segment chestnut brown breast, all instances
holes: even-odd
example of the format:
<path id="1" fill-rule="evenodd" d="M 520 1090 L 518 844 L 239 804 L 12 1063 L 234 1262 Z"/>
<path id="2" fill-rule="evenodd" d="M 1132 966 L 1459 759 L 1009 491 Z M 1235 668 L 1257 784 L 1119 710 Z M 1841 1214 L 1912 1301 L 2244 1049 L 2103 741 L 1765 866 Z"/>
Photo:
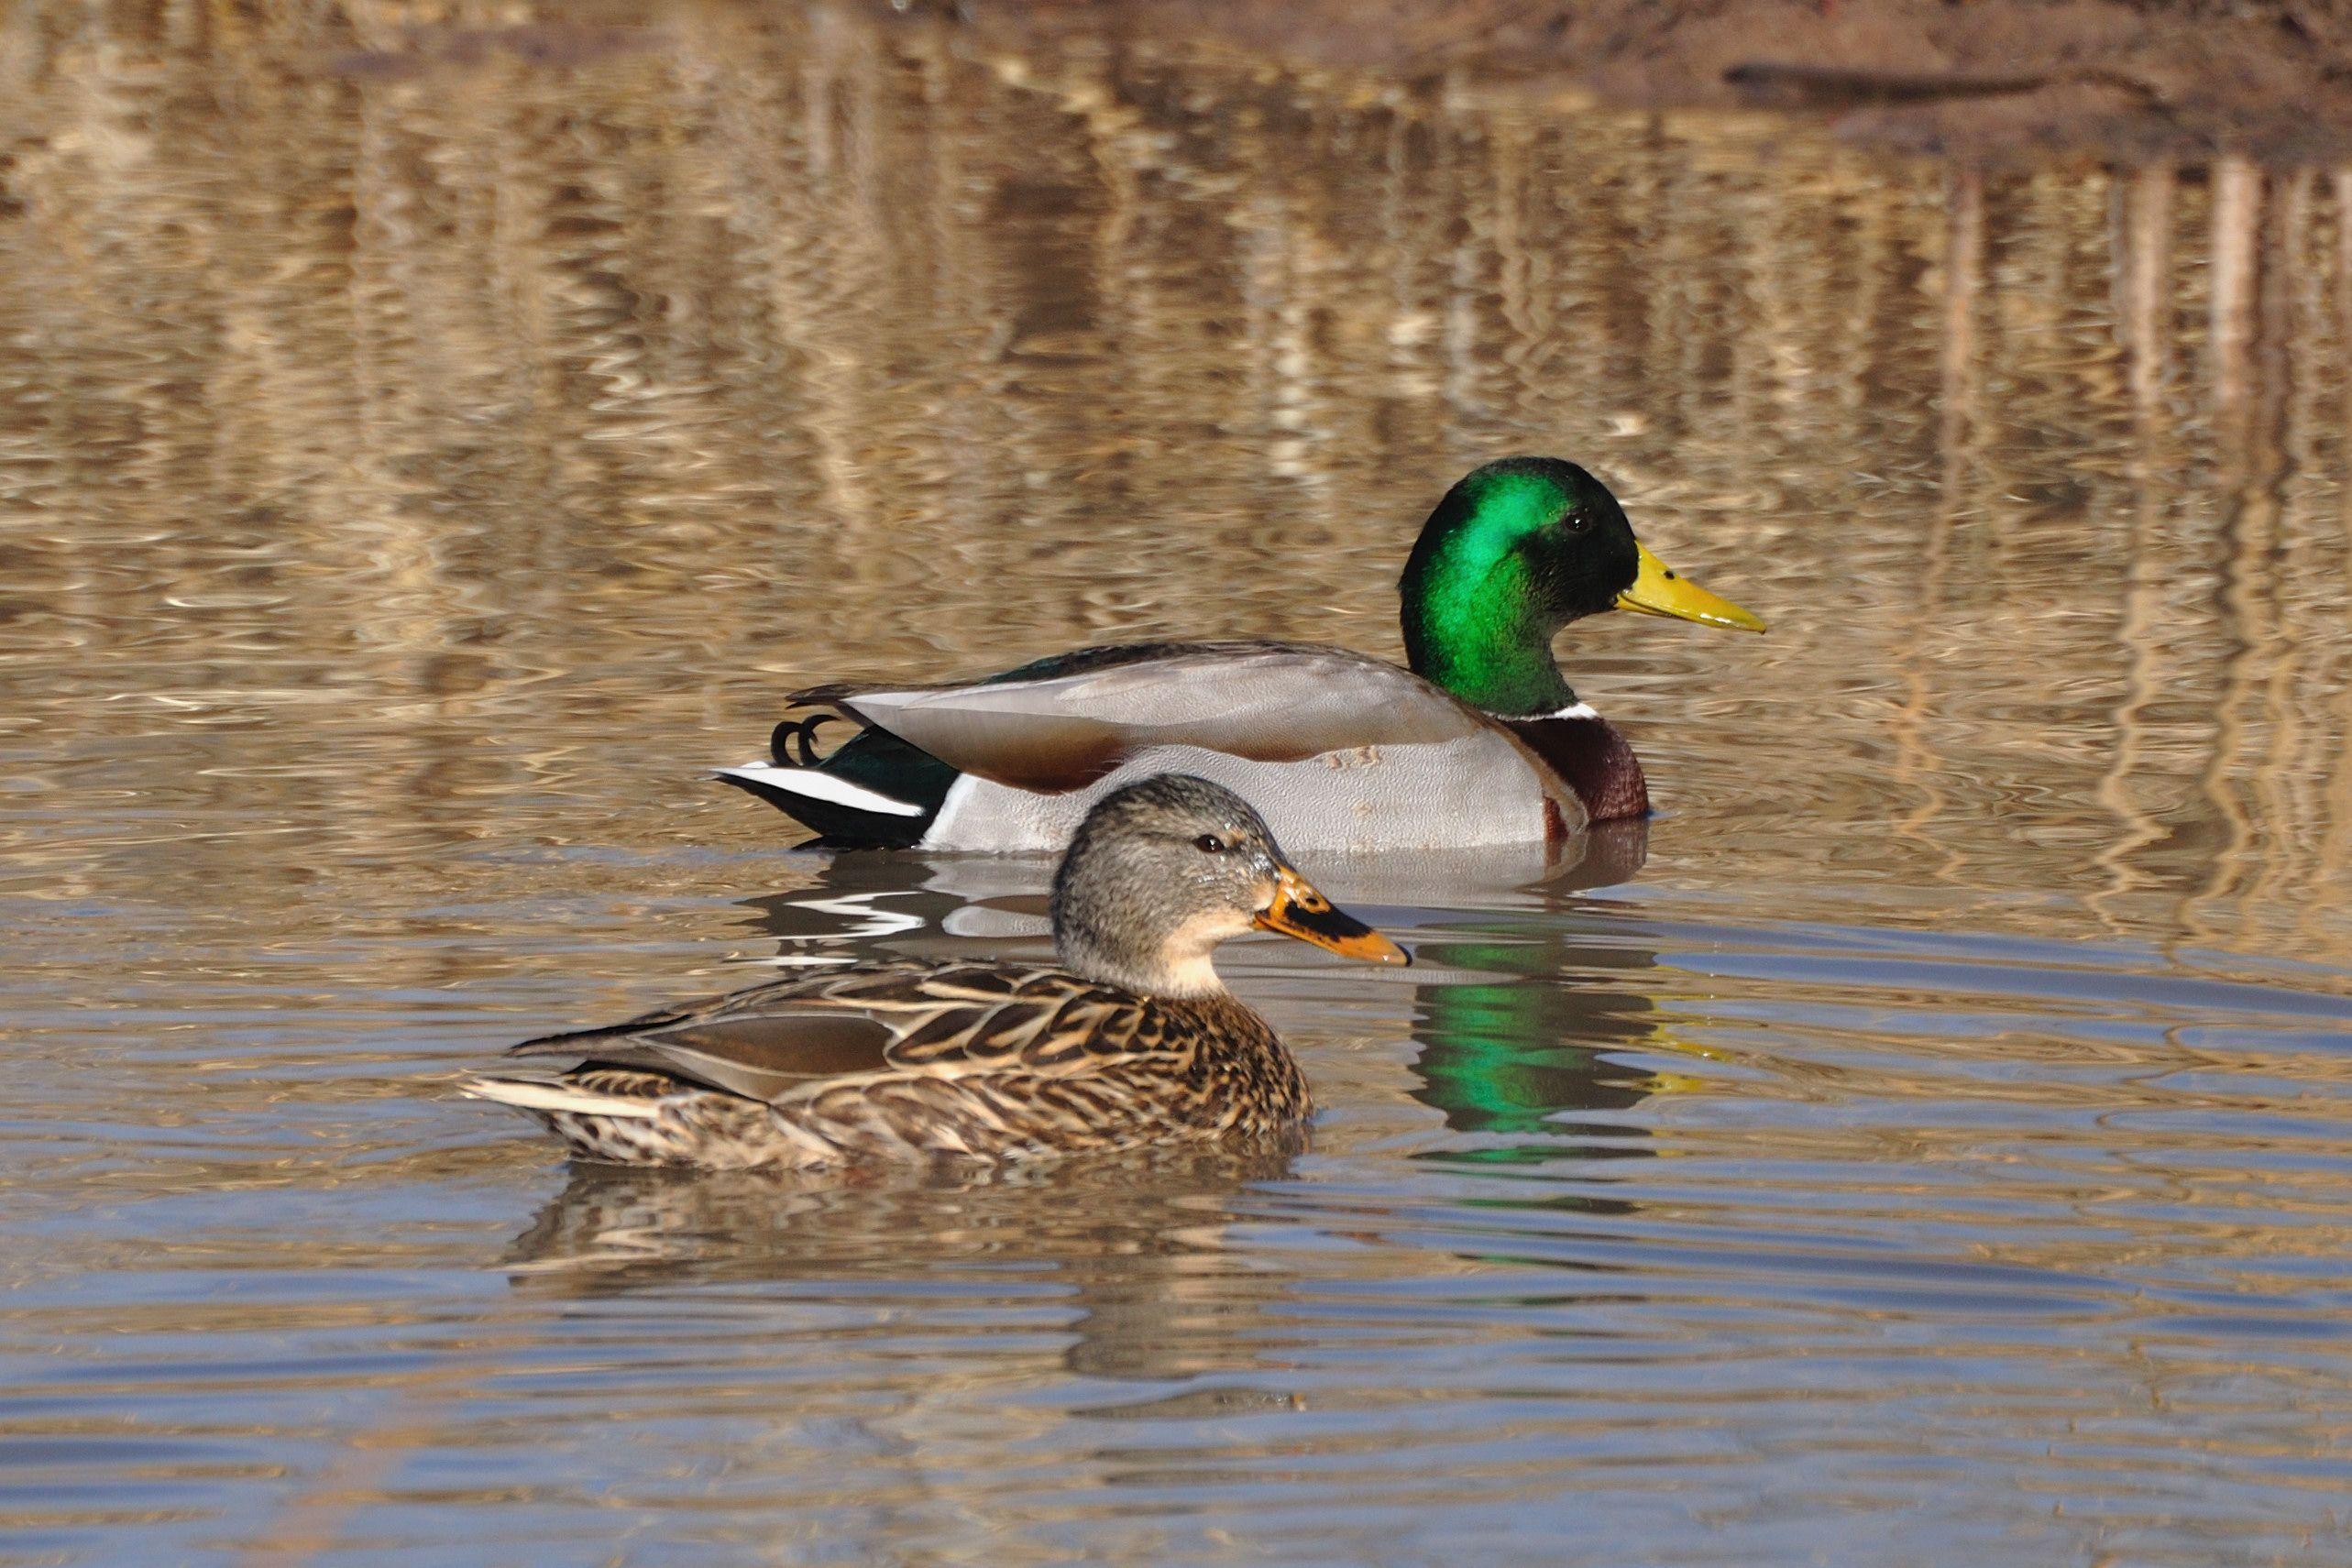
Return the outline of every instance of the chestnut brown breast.
<path id="1" fill-rule="evenodd" d="M 1596 715 L 1504 720 L 1508 727 L 1570 786 L 1586 806 L 1589 818 L 1596 822 L 1647 816 L 1650 809 L 1643 770 L 1629 743 L 1610 721 Z"/>

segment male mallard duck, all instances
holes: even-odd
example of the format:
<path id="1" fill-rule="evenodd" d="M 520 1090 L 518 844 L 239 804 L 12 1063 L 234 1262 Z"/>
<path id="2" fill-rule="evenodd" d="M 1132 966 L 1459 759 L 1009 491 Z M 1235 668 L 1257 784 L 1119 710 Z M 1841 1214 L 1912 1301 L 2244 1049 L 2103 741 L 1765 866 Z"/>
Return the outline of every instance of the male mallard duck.
<path id="1" fill-rule="evenodd" d="M 510 1058 L 573 1057 L 577 1064 L 556 1077 L 474 1077 L 464 1090 L 537 1113 L 582 1157 L 620 1162 L 727 1168 L 819 1166 L 852 1159 L 1013 1158 L 1201 1139 L 1258 1138 L 1295 1132 L 1312 1111 L 1298 1065 L 1262 1017 L 1226 992 L 1211 961 L 1218 944 L 1254 927 L 1280 932 L 1354 958 L 1406 963 L 1397 945 L 1333 906 L 1291 867 L 1258 815 L 1228 790 L 1203 779 L 1165 774 L 1116 790 L 1086 815 L 1055 878 L 1050 906 L 1061 968 L 977 962 L 871 964 L 772 983 L 610 1027 L 547 1036 L 513 1047 Z"/>
<path id="2" fill-rule="evenodd" d="M 1636 541 L 1617 499 L 1586 470 L 1558 459 L 1515 457 L 1479 466 L 1450 489 L 1426 521 L 1400 583 L 1409 670 L 1334 646 L 1250 641 L 1096 647 L 1046 658 L 973 683 L 887 689 L 830 684 L 793 694 L 793 704 L 823 712 L 776 727 L 770 762 L 719 771 L 719 776 L 783 809 L 838 846 L 1006 851 L 1058 849 L 1100 795 L 1140 775 L 1176 770 L 1213 778 L 1255 801 L 1285 842 L 1324 850 L 1380 850 L 1554 841 L 1592 822 L 1647 814 L 1646 781 L 1625 739 L 1571 691 L 1549 646 L 1567 622 L 1615 608 L 1760 631 L 1761 620 L 1677 576 Z M 812 744 L 817 727 L 838 717 L 859 723 L 859 733 L 819 761 Z"/>

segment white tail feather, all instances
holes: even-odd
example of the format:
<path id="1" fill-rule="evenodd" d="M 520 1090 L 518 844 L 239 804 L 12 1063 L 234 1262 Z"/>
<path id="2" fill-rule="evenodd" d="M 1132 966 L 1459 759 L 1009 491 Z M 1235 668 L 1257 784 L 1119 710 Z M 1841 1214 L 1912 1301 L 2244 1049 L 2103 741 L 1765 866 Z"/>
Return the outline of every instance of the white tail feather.
<path id="1" fill-rule="evenodd" d="M 714 770 L 718 776 L 740 779 L 855 809 L 896 816 L 914 817 L 922 815 L 923 806 L 902 801 L 838 777 L 808 768 L 754 764 Z"/>
<path id="2" fill-rule="evenodd" d="M 478 1076 L 460 1080 L 458 1089 L 469 1095 L 538 1112 L 557 1112 L 629 1119 L 652 1119 L 659 1113 L 658 1102 L 597 1092 L 553 1080 L 489 1077 Z"/>

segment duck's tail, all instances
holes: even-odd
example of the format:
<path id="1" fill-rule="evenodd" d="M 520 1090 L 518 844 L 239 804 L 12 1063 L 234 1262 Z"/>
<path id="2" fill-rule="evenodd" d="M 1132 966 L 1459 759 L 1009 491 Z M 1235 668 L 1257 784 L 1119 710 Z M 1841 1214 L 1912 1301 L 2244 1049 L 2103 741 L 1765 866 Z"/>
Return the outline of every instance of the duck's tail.
<path id="1" fill-rule="evenodd" d="M 600 1092 L 554 1078 L 478 1075 L 460 1080 L 456 1086 L 461 1092 L 542 1114 L 565 1113 L 631 1120 L 650 1120 L 659 1115 L 660 1104 L 654 1100 Z"/>
<path id="2" fill-rule="evenodd" d="M 821 759 L 816 751 L 816 734 L 822 724 L 844 716 L 830 710 L 778 723 L 771 738 L 770 761 L 714 770 L 716 777 L 788 814 L 819 834 L 828 846 L 846 848 L 907 848 L 920 842 L 958 775 L 956 770 L 887 731 L 868 726 Z"/>

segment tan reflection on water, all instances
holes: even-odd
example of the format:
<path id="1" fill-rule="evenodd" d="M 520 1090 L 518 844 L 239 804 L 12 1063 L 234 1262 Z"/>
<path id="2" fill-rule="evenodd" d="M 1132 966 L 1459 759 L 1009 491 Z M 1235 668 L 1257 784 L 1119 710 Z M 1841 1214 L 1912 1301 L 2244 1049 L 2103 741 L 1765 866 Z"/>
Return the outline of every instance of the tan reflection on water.
<path id="1" fill-rule="evenodd" d="M 757 843 L 783 824 L 687 785 L 692 767 L 754 748 L 780 688 L 819 671 L 977 669 L 1066 642 L 1140 633 L 1280 631 L 1393 651 L 1392 575 L 1427 500 L 1463 466 L 1507 449 L 1564 452 L 1606 473 L 1661 551 L 1771 618 L 1768 641 L 1596 623 L 1566 644 L 1587 693 L 1635 729 L 1668 808 L 1707 827 L 1705 857 L 1768 879 L 1855 875 L 2081 894 L 2115 927 L 2317 956 L 2340 949 L 2352 773 L 2347 762 L 2344 184 L 2244 168 L 1997 179 L 1869 161 L 1770 126 L 1602 116 L 1468 90 L 1412 94 L 1128 55 L 987 58 L 950 27 L 687 7 L 622 30 L 404 26 L 399 8 L 279 7 L 107 27 L 64 6 L 19 11 L 0 56 L 8 216 L 0 221 L 0 505 L 6 509 L 10 725 L 119 789 L 27 799 L 13 837 L 71 883 L 99 889 L 276 867 L 311 844 L 419 850 L 569 792 L 617 835 Z M 127 828 L 190 806 L 266 818 L 282 840 Z"/>

